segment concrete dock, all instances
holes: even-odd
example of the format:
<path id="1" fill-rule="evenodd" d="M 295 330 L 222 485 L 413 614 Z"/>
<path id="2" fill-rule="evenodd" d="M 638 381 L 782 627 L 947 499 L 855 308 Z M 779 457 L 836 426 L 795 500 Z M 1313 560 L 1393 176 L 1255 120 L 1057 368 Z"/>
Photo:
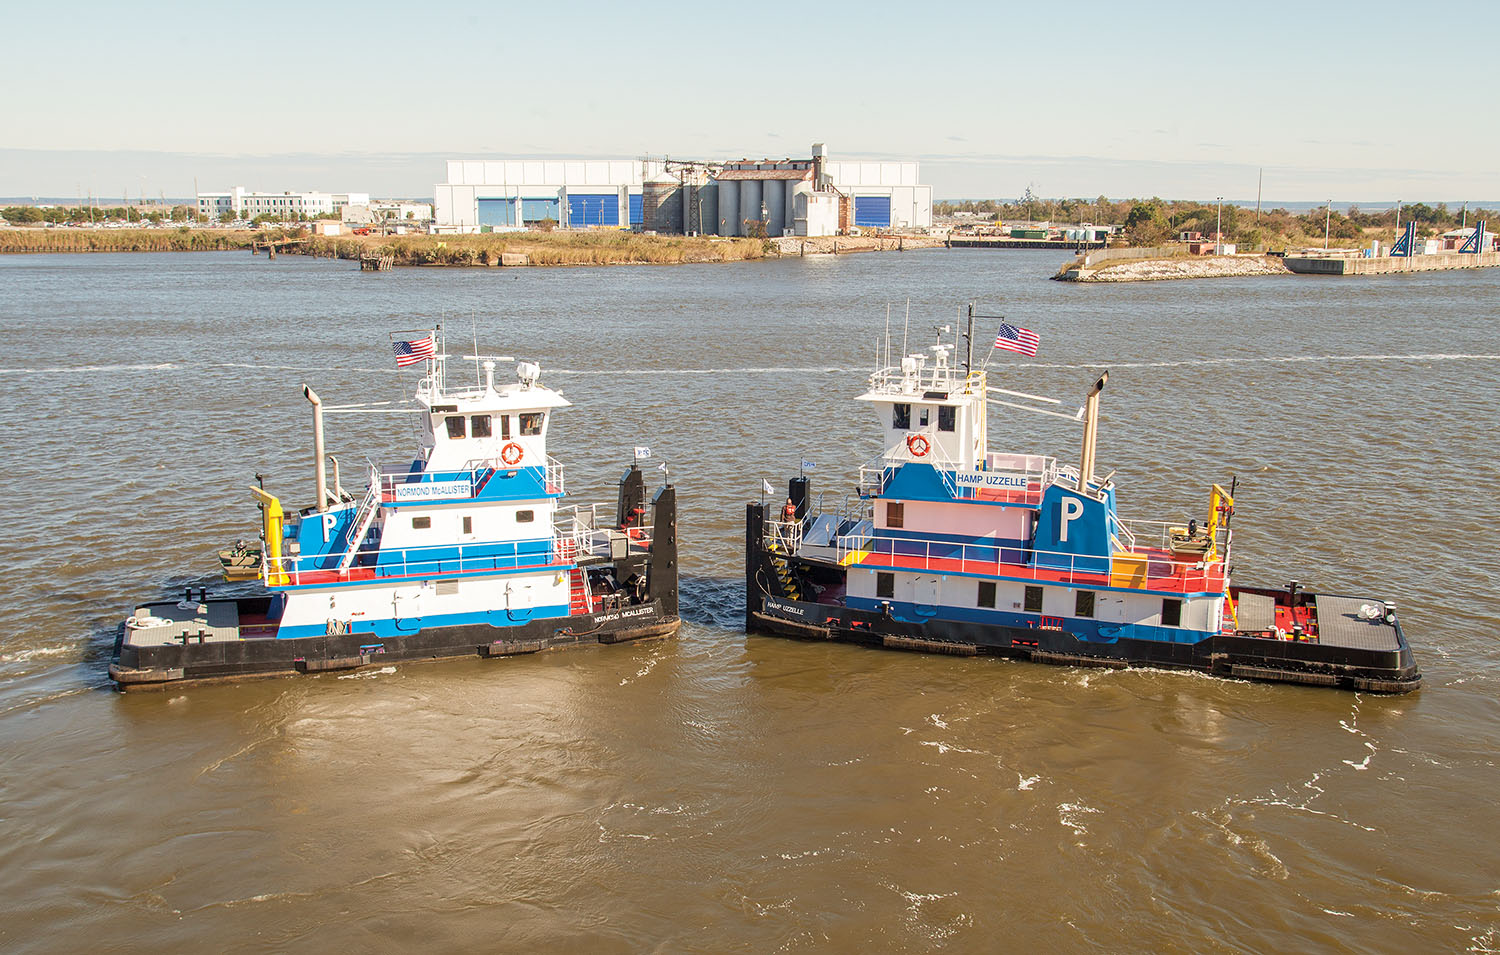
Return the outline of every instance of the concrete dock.
<path id="1" fill-rule="evenodd" d="M 1367 275 L 1490 267 L 1500 265 L 1500 252 L 1467 253 L 1444 252 L 1407 257 L 1358 257 L 1343 255 L 1287 255 L 1284 261 L 1286 268 L 1295 273 L 1322 275 Z"/>

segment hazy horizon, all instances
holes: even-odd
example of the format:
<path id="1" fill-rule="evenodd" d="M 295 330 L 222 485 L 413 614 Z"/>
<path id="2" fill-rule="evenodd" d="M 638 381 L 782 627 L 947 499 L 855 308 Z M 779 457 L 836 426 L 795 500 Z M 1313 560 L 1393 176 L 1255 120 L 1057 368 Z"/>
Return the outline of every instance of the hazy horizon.
<path id="1" fill-rule="evenodd" d="M 1263 170 L 1263 194 L 1280 202 L 1350 202 L 1346 196 L 1411 198 L 1500 194 L 1492 164 L 1474 160 L 1500 151 L 1486 90 L 1452 42 L 1500 27 L 1498 7 L 1412 9 L 1392 2 L 1362 3 L 1355 18 L 1345 8 L 1308 5 L 1271 34 L 1258 30 L 1249 9 L 1174 2 L 1137 7 L 1082 1 L 1061 18 L 1039 7 L 830 3 L 811 21 L 794 4 L 704 8 L 672 23 L 631 8 L 582 0 L 563 17 L 544 7 L 451 6 L 418 15 L 395 3 L 299 5 L 273 1 L 245 9 L 149 3 L 119 6 L 84 0 L 65 7 L 34 5 L 10 13 L 11 76 L 46 76 L 0 106 L 7 147 L 0 150 L 0 195 L 180 195 L 224 189 L 356 191 L 385 196 L 430 196 L 448 158 L 671 156 L 702 159 L 805 156 L 812 142 L 825 142 L 834 159 L 915 159 L 938 200 L 1019 195 L 1199 198 L 1254 195 Z M 65 55 L 63 36 L 83 42 L 87 53 Z M 258 40 L 275 27 L 278 43 Z"/>

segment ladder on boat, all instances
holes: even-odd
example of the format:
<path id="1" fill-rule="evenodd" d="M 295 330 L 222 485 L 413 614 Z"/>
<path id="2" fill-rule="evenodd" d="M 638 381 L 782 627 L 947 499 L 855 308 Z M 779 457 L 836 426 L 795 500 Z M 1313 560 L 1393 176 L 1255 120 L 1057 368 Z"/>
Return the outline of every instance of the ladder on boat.
<path id="1" fill-rule="evenodd" d="M 356 529 L 349 538 L 348 549 L 341 559 L 338 568 L 339 573 L 347 572 L 359 552 L 366 536 L 379 510 L 379 480 L 372 480 L 357 511 L 354 525 Z"/>

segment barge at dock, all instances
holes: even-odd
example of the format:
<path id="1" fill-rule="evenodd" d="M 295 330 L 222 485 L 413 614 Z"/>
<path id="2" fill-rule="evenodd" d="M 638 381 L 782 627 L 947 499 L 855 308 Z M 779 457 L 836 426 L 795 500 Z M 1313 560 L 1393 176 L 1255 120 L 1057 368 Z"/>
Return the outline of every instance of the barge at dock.
<path id="1" fill-rule="evenodd" d="M 252 595 L 218 598 L 191 589 L 183 599 L 141 603 L 121 628 L 109 674 L 122 691 L 271 675 L 347 670 L 402 661 L 464 656 L 494 658 L 580 644 L 605 644 L 672 635 L 679 627 L 675 487 L 665 480 L 648 502 L 646 476 L 634 462 L 622 475 L 615 503 L 563 507 L 564 470 L 545 445 L 552 415 L 570 402 L 540 382 L 540 367 L 521 361 L 515 382 L 495 385 L 495 364 L 514 359 L 465 355 L 479 366 L 467 387 L 450 387 L 444 376 L 446 358 L 432 333 L 413 342 L 397 342 L 398 364 L 424 364 L 411 412 L 419 418 L 419 447 L 410 463 L 372 467 L 364 493 L 352 496 L 341 488 L 336 460 L 330 488 L 325 467 L 322 400 L 303 386 L 314 413 L 315 498 L 312 505 L 288 514 L 279 499 L 258 486 L 251 489 L 261 509 L 261 547 L 241 545 L 221 555 L 228 577 L 249 572 L 260 582 Z M 343 405 L 326 411 L 389 413 L 390 409 Z"/>
<path id="2" fill-rule="evenodd" d="M 988 452 L 987 406 L 1032 410 L 1068 419 L 1075 417 L 1019 403 L 1051 400 L 991 386 L 985 370 L 973 370 L 972 358 L 955 368 L 941 334 L 929 351 L 882 362 L 857 400 L 870 406 L 879 418 L 882 451 L 859 470 L 857 501 L 839 512 L 820 510 L 805 475 L 790 479 L 786 505 L 750 503 L 746 518 L 746 629 L 751 632 L 965 656 L 986 653 L 1070 666 L 1121 668 L 1134 666 L 1191 669 L 1225 677 L 1393 693 L 1417 690 L 1422 678 L 1391 599 L 1310 592 L 1295 582 L 1281 588 L 1246 587 L 1230 582 L 1235 487 L 1212 486 L 1202 518 L 1179 523 L 1123 520 L 1117 513 L 1115 477 L 1094 473 L 1098 411 L 1107 373 L 1091 389 L 1083 412 L 1083 454 L 1077 467 L 1044 455 Z"/>

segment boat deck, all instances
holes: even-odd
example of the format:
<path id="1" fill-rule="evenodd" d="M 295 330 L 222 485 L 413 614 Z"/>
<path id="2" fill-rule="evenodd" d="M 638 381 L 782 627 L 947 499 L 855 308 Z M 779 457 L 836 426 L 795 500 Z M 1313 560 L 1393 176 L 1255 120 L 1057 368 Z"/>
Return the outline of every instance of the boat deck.
<path id="1" fill-rule="evenodd" d="M 184 605 L 172 602 L 149 603 L 137 608 L 134 619 L 148 617 L 161 622 L 148 627 L 132 627 L 127 625 L 126 642 L 135 647 L 147 647 L 189 643 L 233 642 L 241 639 L 240 622 L 237 603 L 232 600 L 213 600 L 203 604 Z M 199 612 L 199 607 L 205 607 L 205 612 Z"/>
<path id="2" fill-rule="evenodd" d="M 1380 600 L 1324 595 L 1315 597 L 1320 643 L 1355 649 L 1378 651 L 1395 651 L 1400 648 L 1396 628 L 1383 620 L 1387 607 Z M 1360 616 L 1360 607 L 1367 604 L 1379 607 L 1380 615 L 1371 620 Z"/>

